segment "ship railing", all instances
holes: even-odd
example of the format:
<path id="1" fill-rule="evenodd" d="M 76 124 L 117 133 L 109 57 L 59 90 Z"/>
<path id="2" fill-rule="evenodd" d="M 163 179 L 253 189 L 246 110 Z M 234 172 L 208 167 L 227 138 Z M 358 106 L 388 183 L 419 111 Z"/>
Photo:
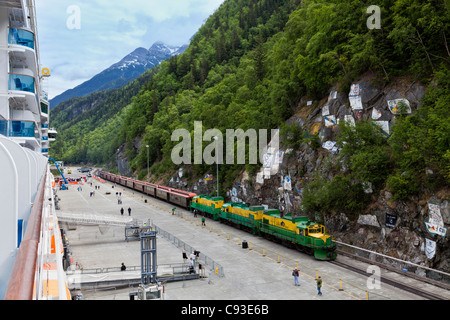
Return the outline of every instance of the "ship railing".
<path id="1" fill-rule="evenodd" d="M 44 198 L 45 188 L 47 173 L 45 173 L 40 183 L 38 190 L 32 209 L 24 237 L 19 248 L 13 269 L 4 298 L 4 300 L 32 300 L 36 266 L 40 236 Z"/>

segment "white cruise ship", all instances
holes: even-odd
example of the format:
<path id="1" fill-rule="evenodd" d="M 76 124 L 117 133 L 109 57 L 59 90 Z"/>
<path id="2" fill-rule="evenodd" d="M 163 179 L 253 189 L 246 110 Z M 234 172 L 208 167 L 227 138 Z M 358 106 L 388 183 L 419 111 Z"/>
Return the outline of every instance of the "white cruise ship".
<path id="1" fill-rule="evenodd" d="M 0 182 L 1 223 L 0 228 L 0 299 L 70 299 L 70 294 L 68 290 L 62 265 L 62 238 L 54 210 L 54 181 L 49 169 L 48 156 L 49 144 L 54 138 L 49 127 L 49 106 L 47 94 L 43 89 L 49 70 L 40 65 L 35 0 L 0 0 Z"/>

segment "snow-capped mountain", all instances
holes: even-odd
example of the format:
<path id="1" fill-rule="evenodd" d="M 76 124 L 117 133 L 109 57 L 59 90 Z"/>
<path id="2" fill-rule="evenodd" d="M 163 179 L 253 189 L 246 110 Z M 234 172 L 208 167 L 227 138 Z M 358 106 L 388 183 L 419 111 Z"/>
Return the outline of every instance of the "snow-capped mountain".
<path id="1" fill-rule="evenodd" d="M 172 56 L 182 54 L 189 45 L 177 46 L 170 46 L 158 41 L 153 44 L 149 49 L 139 47 L 119 61 L 83 83 L 72 89 L 66 91 L 50 100 L 51 109 L 60 103 L 74 97 L 78 97 L 87 95 L 93 92 L 121 87 L 125 85 L 136 78 L 148 69 L 151 69 Z"/>
<path id="2" fill-rule="evenodd" d="M 109 68 L 107 70 L 117 69 L 122 70 L 131 70 L 132 74 L 134 69 L 140 69 L 144 68 L 144 71 L 157 65 L 162 61 L 174 55 L 178 55 L 184 52 L 188 45 L 177 47 L 170 46 L 158 41 L 153 44 L 148 50 L 142 47 L 138 48 L 129 54 L 120 61 Z"/>

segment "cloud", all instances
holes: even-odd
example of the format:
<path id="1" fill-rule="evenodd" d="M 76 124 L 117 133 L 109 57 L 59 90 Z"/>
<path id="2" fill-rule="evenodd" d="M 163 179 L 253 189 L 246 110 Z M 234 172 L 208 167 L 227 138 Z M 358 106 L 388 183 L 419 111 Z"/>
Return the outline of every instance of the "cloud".
<path id="1" fill-rule="evenodd" d="M 58 0 L 38 0 L 36 4 L 41 61 L 41 65 L 50 68 L 52 75 L 49 90 L 49 97 L 51 98 L 85 81 L 118 61 L 138 47 L 149 48 L 155 41 L 162 41 L 171 45 L 179 45 L 187 43 L 192 36 L 204 22 L 224 0 L 80 0 L 76 1 Z M 68 28 L 74 25 L 74 21 L 79 21 L 79 28 Z M 66 11 L 74 6 L 78 11 Z"/>

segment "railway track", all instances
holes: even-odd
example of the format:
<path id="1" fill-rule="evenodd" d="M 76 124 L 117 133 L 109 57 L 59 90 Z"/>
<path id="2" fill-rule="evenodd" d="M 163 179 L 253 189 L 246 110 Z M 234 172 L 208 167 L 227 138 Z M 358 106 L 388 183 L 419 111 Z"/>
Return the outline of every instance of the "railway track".
<path id="1" fill-rule="evenodd" d="M 408 292 L 428 300 L 447 300 L 449 299 L 437 294 L 426 291 L 419 288 L 410 286 L 395 280 L 384 277 L 380 277 L 381 282 L 399 289 Z M 344 262 L 335 260 L 333 261 L 327 261 L 330 263 L 348 270 L 364 275 L 368 277 L 372 275 L 368 273 L 364 270 L 348 264 Z M 390 269 L 389 267 L 384 269 Z"/>

